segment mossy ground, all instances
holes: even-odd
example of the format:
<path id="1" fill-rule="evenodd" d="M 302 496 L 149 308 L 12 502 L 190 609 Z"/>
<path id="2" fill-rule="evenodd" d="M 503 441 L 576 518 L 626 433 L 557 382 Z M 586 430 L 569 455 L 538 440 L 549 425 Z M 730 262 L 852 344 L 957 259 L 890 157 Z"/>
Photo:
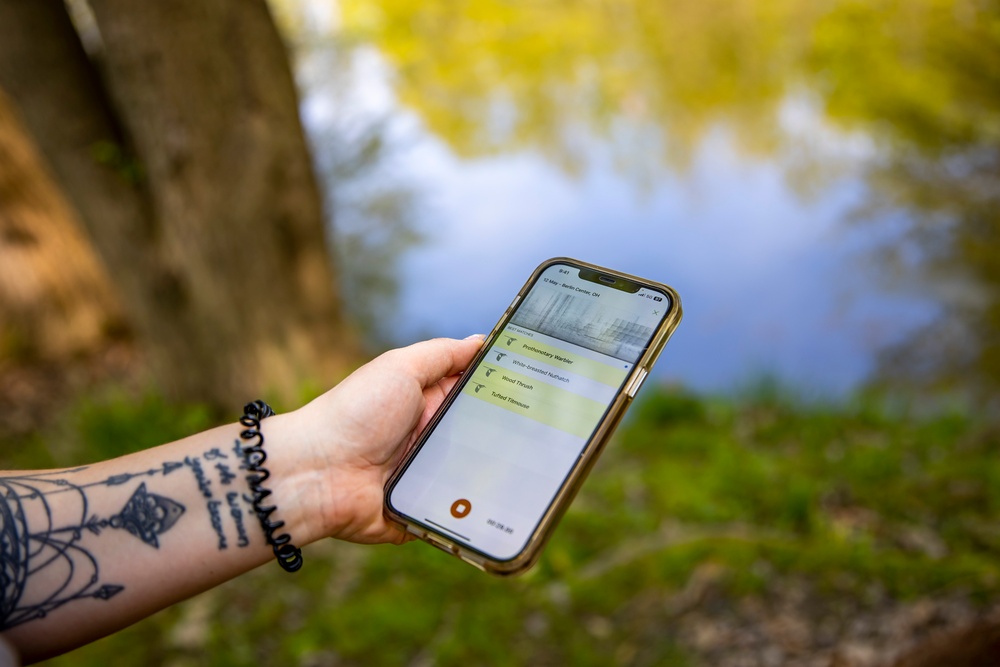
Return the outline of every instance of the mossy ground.
<path id="1" fill-rule="evenodd" d="M 289 576 L 272 564 L 51 663 L 55 665 L 248 665 L 271 664 L 322 665 L 514 665 L 701 664 L 696 631 L 687 620 L 754 608 L 765 617 L 791 588 L 806 590 L 802 624 L 818 619 L 847 629 L 851 616 L 913 601 L 962 600 L 973 607 L 1000 600 L 1000 431 L 957 409 L 921 416 L 870 397 L 843 404 L 803 404 L 769 393 L 732 398 L 709 398 L 661 388 L 644 397 L 601 459 L 534 570 L 515 580 L 496 580 L 425 545 L 367 547 L 329 542 L 307 548 L 305 569 Z M 5 443 L 3 464 L 30 467 L 77 464 L 156 444 L 208 426 L 208 413 L 196 408 L 178 409 L 151 397 L 135 401 L 115 396 L 83 401 L 47 432 Z"/>

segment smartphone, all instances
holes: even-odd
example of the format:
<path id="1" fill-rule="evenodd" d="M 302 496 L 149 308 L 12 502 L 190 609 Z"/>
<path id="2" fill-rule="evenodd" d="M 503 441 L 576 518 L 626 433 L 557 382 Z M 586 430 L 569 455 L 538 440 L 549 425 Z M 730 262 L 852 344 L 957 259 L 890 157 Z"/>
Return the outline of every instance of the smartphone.
<path id="1" fill-rule="evenodd" d="M 412 449 L 385 486 L 385 516 L 414 535 L 483 570 L 496 575 L 513 575 L 527 570 L 538 559 L 545 544 L 683 315 L 679 298 L 671 287 L 569 258 L 555 258 L 542 263 L 528 279 Z"/>

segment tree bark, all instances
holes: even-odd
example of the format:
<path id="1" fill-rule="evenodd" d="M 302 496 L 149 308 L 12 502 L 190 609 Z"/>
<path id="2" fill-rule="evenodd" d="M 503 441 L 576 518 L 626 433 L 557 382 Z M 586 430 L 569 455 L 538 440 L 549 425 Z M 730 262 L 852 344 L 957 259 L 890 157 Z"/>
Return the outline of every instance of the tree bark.
<path id="1" fill-rule="evenodd" d="M 71 208 L 64 199 L 4 94 L 0 90 L 0 356 L 57 361 L 91 351 L 105 343 L 108 335 L 122 326 L 120 306 L 103 265 L 95 255 Z"/>
<path id="2" fill-rule="evenodd" d="M 298 115 L 297 98 L 286 53 L 264 0 L 169 0 L 149 3 L 126 0 L 93 0 L 90 4 L 100 32 L 102 72 L 94 70 L 60 0 L 0 0 L 0 84 L 8 88 L 31 123 L 33 132 L 121 288 L 124 301 L 164 387 L 170 394 L 230 406 L 267 389 L 293 393 L 305 376 L 324 378 L 341 369 L 346 350 L 330 255 L 326 243 L 320 197 Z"/>

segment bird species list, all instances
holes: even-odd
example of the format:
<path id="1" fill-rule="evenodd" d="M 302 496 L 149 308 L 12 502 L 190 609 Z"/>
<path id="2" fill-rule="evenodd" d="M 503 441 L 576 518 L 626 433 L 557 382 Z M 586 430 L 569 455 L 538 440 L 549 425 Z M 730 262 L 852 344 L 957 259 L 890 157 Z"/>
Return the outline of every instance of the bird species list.
<path id="1" fill-rule="evenodd" d="M 519 327 L 508 327 L 497 340 L 464 388 L 463 393 L 581 438 L 587 438 L 596 426 L 616 391 L 627 375 L 629 369 L 599 362 L 580 353 L 555 347 L 551 337 Z"/>

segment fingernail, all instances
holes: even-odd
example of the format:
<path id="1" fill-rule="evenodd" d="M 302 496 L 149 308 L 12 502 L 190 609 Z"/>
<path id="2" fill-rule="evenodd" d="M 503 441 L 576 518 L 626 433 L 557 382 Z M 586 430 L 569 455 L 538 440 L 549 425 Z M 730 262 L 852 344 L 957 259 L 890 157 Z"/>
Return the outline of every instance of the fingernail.
<path id="1" fill-rule="evenodd" d="M 486 335 L 482 334 L 474 334 L 465 338 L 465 340 L 479 340 L 480 342 L 484 340 Z"/>

